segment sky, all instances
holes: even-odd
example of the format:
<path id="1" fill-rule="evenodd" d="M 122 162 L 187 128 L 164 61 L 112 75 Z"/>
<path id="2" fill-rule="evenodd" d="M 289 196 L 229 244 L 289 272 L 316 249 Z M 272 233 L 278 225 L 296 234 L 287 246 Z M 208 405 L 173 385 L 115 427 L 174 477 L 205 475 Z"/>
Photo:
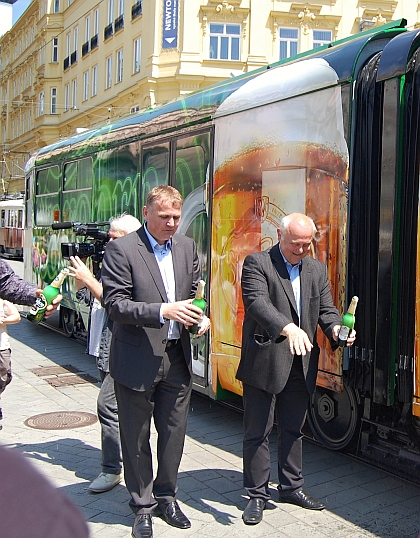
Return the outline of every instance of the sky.
<path id="1" fill-rule="evenodd" d="M 12 21 L 14 25 L 16 21 L 17 21 L 30 4 L 32 0 L 18 0 L 13 4 L 12 9 L 13 14 L 12 17 Z"/>

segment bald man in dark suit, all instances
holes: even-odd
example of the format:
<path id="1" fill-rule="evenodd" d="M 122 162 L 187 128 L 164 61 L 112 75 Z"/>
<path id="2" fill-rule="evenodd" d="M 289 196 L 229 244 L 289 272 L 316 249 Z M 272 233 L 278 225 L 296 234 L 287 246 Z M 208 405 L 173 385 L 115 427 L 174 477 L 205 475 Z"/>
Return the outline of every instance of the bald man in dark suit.
<path id="1" fill-rule="evenodd" d="M 315 391 L 320 349 L 316 341 L 316 332 L 319 325 L 335 350 L 341 319 L 332 301 L 326 266 L 313 258 L 307 257 L 316 233 L 316 226 L 310 218 L 302 214 L 296 213 L 283 217 L 278 232 L 279 243 L 268 250 L 247 256 L 244 262 L 242 277 L 242 292 L 245 310 L 241 358 L 236 378 L 243 382 L 244 420 L 244 436 L 243 449 L 244 485 L 250 499 L 243 514 L 244 523 L 250 525 L 258 524 L 262 519 L 265 506 L 270 497 L 268 485 L 270 473 L 269 435 L 276 417 L 278 428 L 278 488 L 280 501 L 295 504 L 306 509 L 321 510 L 326 506 L 303 491 L 302 458 L 302 429 L 305 419 L 310 395 Z M 347 344 L 352 345 L 356 336 L 353 330 Z"/>

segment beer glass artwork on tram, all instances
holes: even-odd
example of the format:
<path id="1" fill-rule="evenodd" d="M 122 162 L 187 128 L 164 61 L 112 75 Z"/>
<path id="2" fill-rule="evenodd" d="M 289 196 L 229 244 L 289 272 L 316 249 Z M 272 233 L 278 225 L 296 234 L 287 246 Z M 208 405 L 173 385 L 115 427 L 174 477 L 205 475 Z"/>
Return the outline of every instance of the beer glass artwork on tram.
<path id="1" fill-rule="evenodd" d="M 334 71 L 321 60 L 311 60 L 269 71 L 246 84 L 224 102 L 216 114 L 214 191 L 213 202 L 212 262 L 211 304 L 220 306 L 212 314 L 212 351 L 211 360 L 213 389 L 219 383 L 222 388 L 240 394 L 241 387 L 235 376 L 240 356 L 241 337 L 244 314 L 240 282 L 243 261 L 248 254 L 265 249 L 277 243 L 277 228 L 282 217 L 292 212 L 305 213 L 315 221 L 318 231 L 311 255 L 327 265 L 334 302 L 341 311 L 344 307 L 346 225 L 348 152 L 343 133 L 341 95 Z M 320 330 L 317 338 L 321 347 L 319 384 L 337 390 L 341 390 L 342 361 L 340 351 L 333 353 Z M 310 86 L 311 76 L 317 88 L 321 77 L 327 87 L 319 91 L 302 95 L 293 95 L 300 90 L 290 85 L 305 80 L 305 87 Z M 263 87 L 265 96 L 271 84 L 274 101 L 255 109 L 253 104 Z M 288 77 L 288 67 L 293 68 L 293 76 Z"/>

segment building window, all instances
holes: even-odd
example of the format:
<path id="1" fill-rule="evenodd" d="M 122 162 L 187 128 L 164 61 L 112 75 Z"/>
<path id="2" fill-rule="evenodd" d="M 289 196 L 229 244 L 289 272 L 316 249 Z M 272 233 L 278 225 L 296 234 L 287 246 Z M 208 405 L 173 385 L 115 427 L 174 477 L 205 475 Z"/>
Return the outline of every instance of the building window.
<path id="1" fill-rule="evenodd" d="M 56 114 L 57 112 L 57 89 L 58 88 L 54 87 L 52 88 L 51 89 L 51 108 L 50 113 L 52 114 Z"/>
<path id="2" fill-rule="evenodd" d="M 313 48 L 315 48 L 331 43 L 332 39 L 332 31 L 328 30 L 313 30 Z"/>
<path id="3" fill-rule="evenodd" d="M 240 46 L 240 37 L 241 28 L 239 24 L 228 24 L 210 23 L 210 59 L 229 60 L 239 60 Z"/>
<path id="4" fill-rule="evenodd" d="M 117 51 L 116 56 L 116 64 L 117 62 L 116 69 L 116 83 L 118 83 L 122 81 L 123 77 L 123 49 L 121 49 Z"/>
<path id="5" fill-rule="evenodd" d="M 136 73 L 140 71 L 141 63 L 141 39 L 140 37 L 134 40 L 133 61 L 133 73 Z"/>
<path id="6" fill-rule="evenodd" d="M 141 15 L 142 15 L 142 0 L 138 0 L 132 6 L 131 11 L 131 15 L 132 21 Z"/>
<path id="7" fill-rule="evenodd" d="M 74 46 L 73 51 L 76 51 L 77 53 L 78 47 L 78 27 L 77 25 L 74 29 Z"/>
<path id="8" fill-rule="evenodd" d="M 98 66 L 96 65 L 92 67 L 92 96 L 93 96 L 97 95 L 98 81 Z"/>
<path id="9" fill-rule="evenodd" d="M 72 107 L 73 109 L 77 109 L 77 79 L 73 79 L 72 84 Z"/>
<path id="10" fill-rule="evenodd" d="M 39 95 L 39 102 L 38 115 L 40 116 L 44 114 L 45 93 L 43 90 Z"/>
<path id="11" fill-rule="evenodd" d="M 59 13 L 60 11 L 60 0 L 54 0 L 53 11 L 55 13 Z"/>
<path id="12" fill-rule="evenodd" d="M 117 11 L 117 17 L 124 15 L 124 0 L 118 0 Z"/>
<path id="13" fill-rule="evenodd" d="M 71 53 L 71 33 L 67 33 L 66 36 L 66 57 L 69 57 Z"/>
<path id="14" fill-rule="evenodd" d="M 89 97 L 89 71 L 85 71 L 83 74 L 83 101 L 86 101 Z"/>
<path id="15" fill-rule="evenodd" d="M 99 8 L 97 9 L 95 9 L 93 17 L 94 35 L 97 35 L 99 32 Z"/>
<path id="16" fill-rule="evenodd" d="M 105 89 L 107 89 L 111 87 L 112 83 L 112 56 L 108 56 L 106 59 L 106 74 Z"/>
<path id="17" fill-rule="evenodd" d="M 67 111 L 69 110 L 70 102 L 70 85 L 68 84 L 65 85 L 64 98 L 64 110 Z"/>
<path id="18" fill-rule="evenodd" d="M 114 0 L 108 0 L 108 24 L 109 24 L 113 23 L 114 19 Z"/>
<path id="19" fill-rule="evenodd" d="M 91 20 L 90 16 L 87 16 L 85 20 L 85 42 L 91 41 L 90 40 L 90 32 Z"/>
<path id="20" fill-rule="evenodd" d="M 298 48 L 299 30 L 296 28 L 279 28 L 280 54 L 280 60 L 288 58 L 297 54 L 298 52 Z"/>
<path id="21" fill-rule="evenodd" d="M 57 61 L 58 63 L 58 39 L 56 36 L 52 41 L 52 62 L 56 63 Z"/>

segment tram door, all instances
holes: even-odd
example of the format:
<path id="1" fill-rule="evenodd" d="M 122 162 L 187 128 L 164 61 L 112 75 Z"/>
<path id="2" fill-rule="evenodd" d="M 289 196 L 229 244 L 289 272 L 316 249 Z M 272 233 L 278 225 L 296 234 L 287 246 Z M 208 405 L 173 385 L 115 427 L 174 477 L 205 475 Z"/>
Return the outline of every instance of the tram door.
<path id="1" fill-rule="evenodd" d="M 170 184 L 180 192 L 184 200 L 181 221 L 177 232 L 190 237 L 196 242 L 198 255 L 201 267 L 202 277 L 207 283 L 206 291 L 208 295 L 209 282 L 208 253 L 209 246 L 208 231 L 209 227 L 208 180 L 210 173 L 211 143 L 211 133 L 209 130 L 182 135 L 170 141 L 157 142 L 143 147 L 142 156 L 142 169 L 141 206 L 145 205 L 148 192 L 155 186 L 163 184 Z M 192 341 L 192 357 L 193 381 L 196 387 L 207 387 L 209 374 L 208 357 L 209 336 L 205 335 Z"/>

